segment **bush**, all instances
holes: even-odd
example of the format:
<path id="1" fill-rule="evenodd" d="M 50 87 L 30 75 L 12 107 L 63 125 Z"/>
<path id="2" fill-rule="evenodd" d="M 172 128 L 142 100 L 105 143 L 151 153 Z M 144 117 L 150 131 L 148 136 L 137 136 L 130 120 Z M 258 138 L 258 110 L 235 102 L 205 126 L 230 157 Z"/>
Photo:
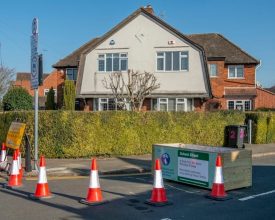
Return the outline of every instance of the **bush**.
<path id="1" fill-rule="evenodd" d="M 28 92 L 25 88 L 19 87 L 11 87 L 8 92 L 7 92 L 3 98 L 3 107 L 4 111 L 23 110 L 31 110 L 33 107 L 33 98 Z"/>
<path id="2" fill-rule="evenodd" d="M 55 96 L 55 90 L 54 92 L 53 88 L 52 86 L 47 95 L 47 98 L 45 104 L 46 110 L 54 110 L 56 109 Z"/>
<path id="3" fill-rule="evenodd" d="M 65 80 L 64 87 L 64 110 L 75 110 L 75 100 L 76 94 L 74 82 L 73 80 Z"/>
<path id="4" fill-rule="evenodd" d="M 44 155 L 49 158 L 69 158 L 86 157 L 104 155 L 133 155 L 151 153 L 152 144 L 157 143 L 175 143 L 179 142 L 214 146 L 222 146 L 224 142 L 224 127 L 231 124 L 243 124 L 245 118 L 245 114 L 241 112 L 229 112 L 197 113 L 193 112 L 185 113 L 159 112 L 93 112 L 55 111 L 41 111 L 39 114 L 39 153 Z M 27 132 L 30 136 L 32 147 L 34 142 L 33 131 L 34 112 L 9 112 L 0 114 L 0 134 L 1 140 L 4 140 L 11 122 L 17 117 L 23 122 L 27 123 Z"/>
<path id="5" fill-rule="evenodd" d="M 247 113 L 246 116 L 247 119 L 251 119 L 253 122 L 253 126 L 252 130 L 253 134 L 253 143 L 258 144 L 275 143 L 275 113 L 273 112 L 256 112 L 252 113 Z"/>

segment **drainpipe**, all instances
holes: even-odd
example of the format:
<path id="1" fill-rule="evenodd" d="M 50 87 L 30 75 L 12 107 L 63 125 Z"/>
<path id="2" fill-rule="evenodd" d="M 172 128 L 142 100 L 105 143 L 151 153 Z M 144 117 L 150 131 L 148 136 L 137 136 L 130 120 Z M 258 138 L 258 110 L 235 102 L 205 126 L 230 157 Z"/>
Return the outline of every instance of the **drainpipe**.
<path id="1" fill-rule="evenodd" d="M 258 66 L 256 66 L 255 71 L 255 89 L 257 86 L 257 77 L 256 79 L 257 70 L 260 66 L 261 68 L 262 63 L 260 59 L 260 62 Z"/>

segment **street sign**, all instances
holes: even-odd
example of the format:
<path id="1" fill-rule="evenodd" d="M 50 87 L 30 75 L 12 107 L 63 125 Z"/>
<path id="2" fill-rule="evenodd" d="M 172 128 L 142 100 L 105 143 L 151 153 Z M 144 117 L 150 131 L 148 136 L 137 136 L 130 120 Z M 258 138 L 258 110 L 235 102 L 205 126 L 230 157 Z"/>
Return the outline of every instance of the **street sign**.
<path id="1" fill-rule="evenodd" d="M 31 45 L 31 83 L 32 89 L 37 89 L 39 85 L 39 81 L 38 66 L 38 54 L 37 50 L 38 46 L 38 19 L 36 18 L 34 18 L 32 24 L 32 28 Z"/>
<path id="2" fill-rule="evenodd" d="M 25 123 L 12 122 L 9 129 L 6 140 L 6 146 L 10 148 L 16 149 L 20 149 L 19 148 L 21 144 L 22 138 L 24 134 L 26 125 Z"/>

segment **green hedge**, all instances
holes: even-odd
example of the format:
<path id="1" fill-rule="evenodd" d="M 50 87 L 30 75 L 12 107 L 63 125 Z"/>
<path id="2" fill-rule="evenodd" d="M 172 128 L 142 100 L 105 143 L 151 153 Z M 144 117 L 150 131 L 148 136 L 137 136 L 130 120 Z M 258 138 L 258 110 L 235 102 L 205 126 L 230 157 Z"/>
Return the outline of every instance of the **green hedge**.
<path id="1" fill-rule="evenodd" d="M 235 112 L 195 113 L 196 112 L 182 113 L 158 112 L 148 112 L 144 113 L 132 112 L 84 112 L 62 111 L 39 111 L 39 153 L 44 155 L 49 158 L 63 158 L 86 157 L 104 155 L 133 155 L 151 153 L 151 147 L 153 143 L 173 143 L 177 142 L 217 146 L 224 145 L 224 129 L 226 125 L 233 124 L 243 124 L 245 117 L 245 113 Z M 21 121 L 27 123 L 27 132 L 30 136 L 32 146 L 34 141 L 33 133 L 34 112 L 9 112 L 0 114 L 0 139 L 4 141 L 11 122 L 17 118 Z"/>
<path id="2" fill-rule="evenodd" d="M 253 134 L 253 143 L 258 144 L 260 144 L 275 143 L 275 112 L 256 112 L 252 113 L 247 113 L 246 115 L 247 119 L 252 119 L 253 123 L 253 130 L 252 128 Z"/>

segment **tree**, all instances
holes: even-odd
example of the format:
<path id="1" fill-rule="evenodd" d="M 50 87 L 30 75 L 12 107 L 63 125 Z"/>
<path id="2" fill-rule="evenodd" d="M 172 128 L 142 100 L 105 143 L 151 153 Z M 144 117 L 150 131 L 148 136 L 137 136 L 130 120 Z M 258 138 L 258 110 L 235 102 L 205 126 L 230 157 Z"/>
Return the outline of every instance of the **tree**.
<path id="1" fill-rule="evenodd" d="M 123 74 L 122 72 L 114 72 L 109 75 L 109 81 L 105 77 L 102 82 L 104 87 L 111 90 L 114 98 L 118 107 L 124 109 L 126 108 L 126 105 L 128 102 L 132 111 L 140 111 L 144 102 L 145 98 L 149 96 L 152 92 L 160 87 L 160 83 L 157 83 L 157 78 L 152 73 L 148 72 L 139 73 L 129 69 L 127 74 Z"/>
<path id="2" fill-rule="evenodd" d="M 33 107 L 33 98 L 28 92 L 25 88 L 19 87 L 11 87 L 5 95 L 4 94 L 3 101 L 3 107 L 5 111 L 22 110 L 31 110 Z"/>
<path id="3" fill-rule="evenodd" d="M 9 69 L 9 68 L 2 65 L 0 65 L 0 99 L 4 96 L 10 86 L 12 80 L 15 74 L 15 73 L 14 69 Z"/>
<path id="4" fill-rule="evenodd" d="M 47 95 L 46 103 L 45 104 L 46 110 L 54 110 L 56 109 L 55 96 L 55 90 L 54 92 L 53 87 L 51 87 Z"/>
<path id="5" fill-rule="evenodd" d="M 76 94 L 74 81 L 72 80 L 65 80 L 64 87 L 64 109 L 67 110 L 75 110 L 75 100 Z"/>

